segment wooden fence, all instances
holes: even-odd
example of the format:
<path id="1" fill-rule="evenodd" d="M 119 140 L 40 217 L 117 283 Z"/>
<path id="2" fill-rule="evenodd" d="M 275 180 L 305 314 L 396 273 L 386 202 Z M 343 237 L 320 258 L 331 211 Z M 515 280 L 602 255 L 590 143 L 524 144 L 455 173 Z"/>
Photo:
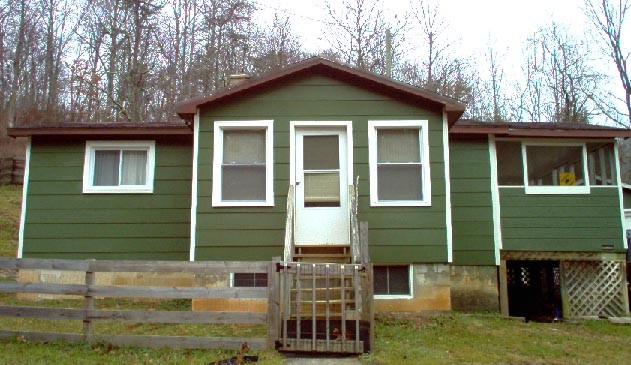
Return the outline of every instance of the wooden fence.
<path id="1" fill-rule="evenodd" d="M 160 347 L 207 349 L 236 349 L 245 341 L 253 349 L 274 348 L 274 342 L 278 338 L 279 294 L 276 284 L 276 262 L 198 262 L 146 261 L 113 261 L 0 258 L 0 270 L 48 270 L 85 272 L 85 282 L 81 284 L 30 283 L 6 281 L 0 283 L 0 293 L 32 293 L 83 296 L 83 309 L 0 305 L 0 316 L 38 318 L 61 320 L 83 320 L 83 333 L 30 332 L 0 329 L 0 339 L 20 336 L 33 341 L 52 341 L 61 340 L 69 342 L 106 343 L 118 346 Z M 268 287 L 258 288 L 207 287 L 123 286 L 95 285 L 95 276 L 97 272 L 185 273 L 211 275 L 228 275 L 233 272 L 246 273 L 268 273 Z M 119 335 L 93 334 L 92 325 L 93 321 L 119 321 L 137 323 L 195 323 L 218 324 L 267 324 L 268 332 L 267 338 Z M 204 299 L 268 299 L 268 313 L 119 310 L 94 309 L 94 297 L 115 298 Z"/>
<path id="2" fill-rule="evenodd" d="M 23 184 L 24 177 L 25 163 L 25 158 L 0 158 L 0 184 Z"/>

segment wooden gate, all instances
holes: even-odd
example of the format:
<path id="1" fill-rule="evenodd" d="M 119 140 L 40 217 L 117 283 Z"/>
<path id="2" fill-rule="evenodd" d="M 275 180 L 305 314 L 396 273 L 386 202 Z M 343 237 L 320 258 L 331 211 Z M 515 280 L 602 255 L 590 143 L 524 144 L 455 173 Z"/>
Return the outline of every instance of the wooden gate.
<path id="1" fill-rule="evenodd" d="M 372 268 L 371 264 L 341 264 L 325 263 L 281 262 L 277 265 L 280 281 L 280 317 L 281 325 L 277 347 L 279 351 L 304 352 L 362 353 L 370 350 L 372 330 L 372 303 L 371 298 Z"/>

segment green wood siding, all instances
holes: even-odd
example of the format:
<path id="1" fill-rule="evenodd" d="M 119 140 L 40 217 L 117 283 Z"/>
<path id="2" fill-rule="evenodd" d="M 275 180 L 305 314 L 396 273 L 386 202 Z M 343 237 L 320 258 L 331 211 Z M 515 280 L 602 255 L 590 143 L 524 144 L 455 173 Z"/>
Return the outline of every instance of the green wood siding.
<path id="1" fill-rule="evenodd" d="M 358 88 L 341 81 L 322 76 L 311 76 L 255 93 L 212 109 L 203 109 L 201 113 L 199 143 L 196 260 L 231 260 L 242 259 L 265 260 L 282 255 L 285 225 L 286 201 L 290 171 L 289 141 L 290 121 L 353 121 L 354 167 L 353 175 L 360 176 L 359 219 L 369 223 L 371 256 L 374 262 L 443 262 L 447 261 L 444 162 L 442 139 L 442 111 L 423 108 L 398 101 L 388 96 Z M 274 119 L 274 183 L 275 207 L 213 208 L 211 203 L 212 175 L 213 122 L 217 120 L 255 120 Z M 368 120 L 425 119 L 429 121 L 430 160 L 432 185 L 432 207 L 370 207 L 369 198 L 368 141 Z"/>
<path id="2" fill-rule="evenodd" d="M 184 260 L 189 259 L 190 211 L 192 145 L 185 143 L 156 142 L 154 194 L 82 194 L 82 184 L 85 142 L 47 142 L 34 139 L 32 143 L 23 256 L 28 257 L 84 259 L 88 258 L 103 259 Z"/>
<path id="3" fill-rule="evenodd" d="M 491 170 L 490 166 L 488 140 L 481 141 L 450 141 L 450 165 L 451 187 L 452 223 L 453 251 L 453 262 L 457 265 L 495 265 L 493 214 L 491 191 Z"/>
<path id="4" fill-rule="evenodd" d="M 523 188 L 500 188 L 501 220 L 503 250 L 560 251 L 602 251 L 602 245 L 612 245 L 616 251 L 623 250 L 623 242 L 618 191 L 617 187 L 591 187 L 591 194 L 585 195 L 527 195 Z"/>

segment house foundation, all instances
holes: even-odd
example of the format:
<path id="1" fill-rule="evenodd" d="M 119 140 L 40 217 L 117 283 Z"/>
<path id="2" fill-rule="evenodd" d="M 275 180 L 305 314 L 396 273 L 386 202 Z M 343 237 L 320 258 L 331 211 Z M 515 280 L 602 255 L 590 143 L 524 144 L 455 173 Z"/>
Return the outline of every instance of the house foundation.
<path id="1" fill-rule="evenodd" d="M 452 310 L 463 311 L 499 311 L 498 266 L 450 266 L 450 273 L 451 301 Z"/>

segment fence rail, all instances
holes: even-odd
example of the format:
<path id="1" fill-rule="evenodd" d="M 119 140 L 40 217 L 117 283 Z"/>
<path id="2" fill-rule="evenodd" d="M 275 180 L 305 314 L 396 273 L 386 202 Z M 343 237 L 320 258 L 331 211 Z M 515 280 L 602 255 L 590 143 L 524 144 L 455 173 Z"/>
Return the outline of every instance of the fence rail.
<path id="1" fill-rule="evenodd" d="M 0 282 L 0 293 L 32 293 L 83 296 L 83 309 L 71 308 L 54 308 L 13 305 L 0 305 L 0 317 L 39 318 L 62 320 L 79 320 L 83 322 L 83 333 L 67 333 L 0 330 L 0 338 L 19 336 L 35 341 L 48 341 L 63 340 L 69 342 L 107 343 L 124 346 L 216 349 L 225 348 L 237 348 L 245 341 L 254 349 L 272 348 L 277 337 L 277 324 L 269 321 L 278 318 L 277 314 L 268 312 L 279 309 L 270 302 L 267 313 L 121 310 L 94 309 L 94 297 L 113 298 L 158 298 L 162 299 L 203 298 L 265 299 L 275 297 L 275 281 L 270 279 L 268 288 L 234 288 L 197 286 L 193 287 L 139 286 L 95 285 L 95 272 L 168 272 L 204 274 L 228 274 L 232 272 L 267 273 L 271 279 L 276 270 L 274 262 L 189 262 L 155 261 L 112 261 L 0 258 L 0 270 L 52 270 L 85 272 L 85 282 L 81 284 L 56 284 L 44 283 Z M 92 330 L 93 321 L 118 321 L 140 323 L 187 323 L 268 325 L 268 338 L 207 337 L 185 336 L 97 335 Z"/>
<path id="2" fill-rule="evenodd" d="M 23 184 L 24 177 L 25 163 L 25 158 L 0 158 L 0 184 Z"/>

